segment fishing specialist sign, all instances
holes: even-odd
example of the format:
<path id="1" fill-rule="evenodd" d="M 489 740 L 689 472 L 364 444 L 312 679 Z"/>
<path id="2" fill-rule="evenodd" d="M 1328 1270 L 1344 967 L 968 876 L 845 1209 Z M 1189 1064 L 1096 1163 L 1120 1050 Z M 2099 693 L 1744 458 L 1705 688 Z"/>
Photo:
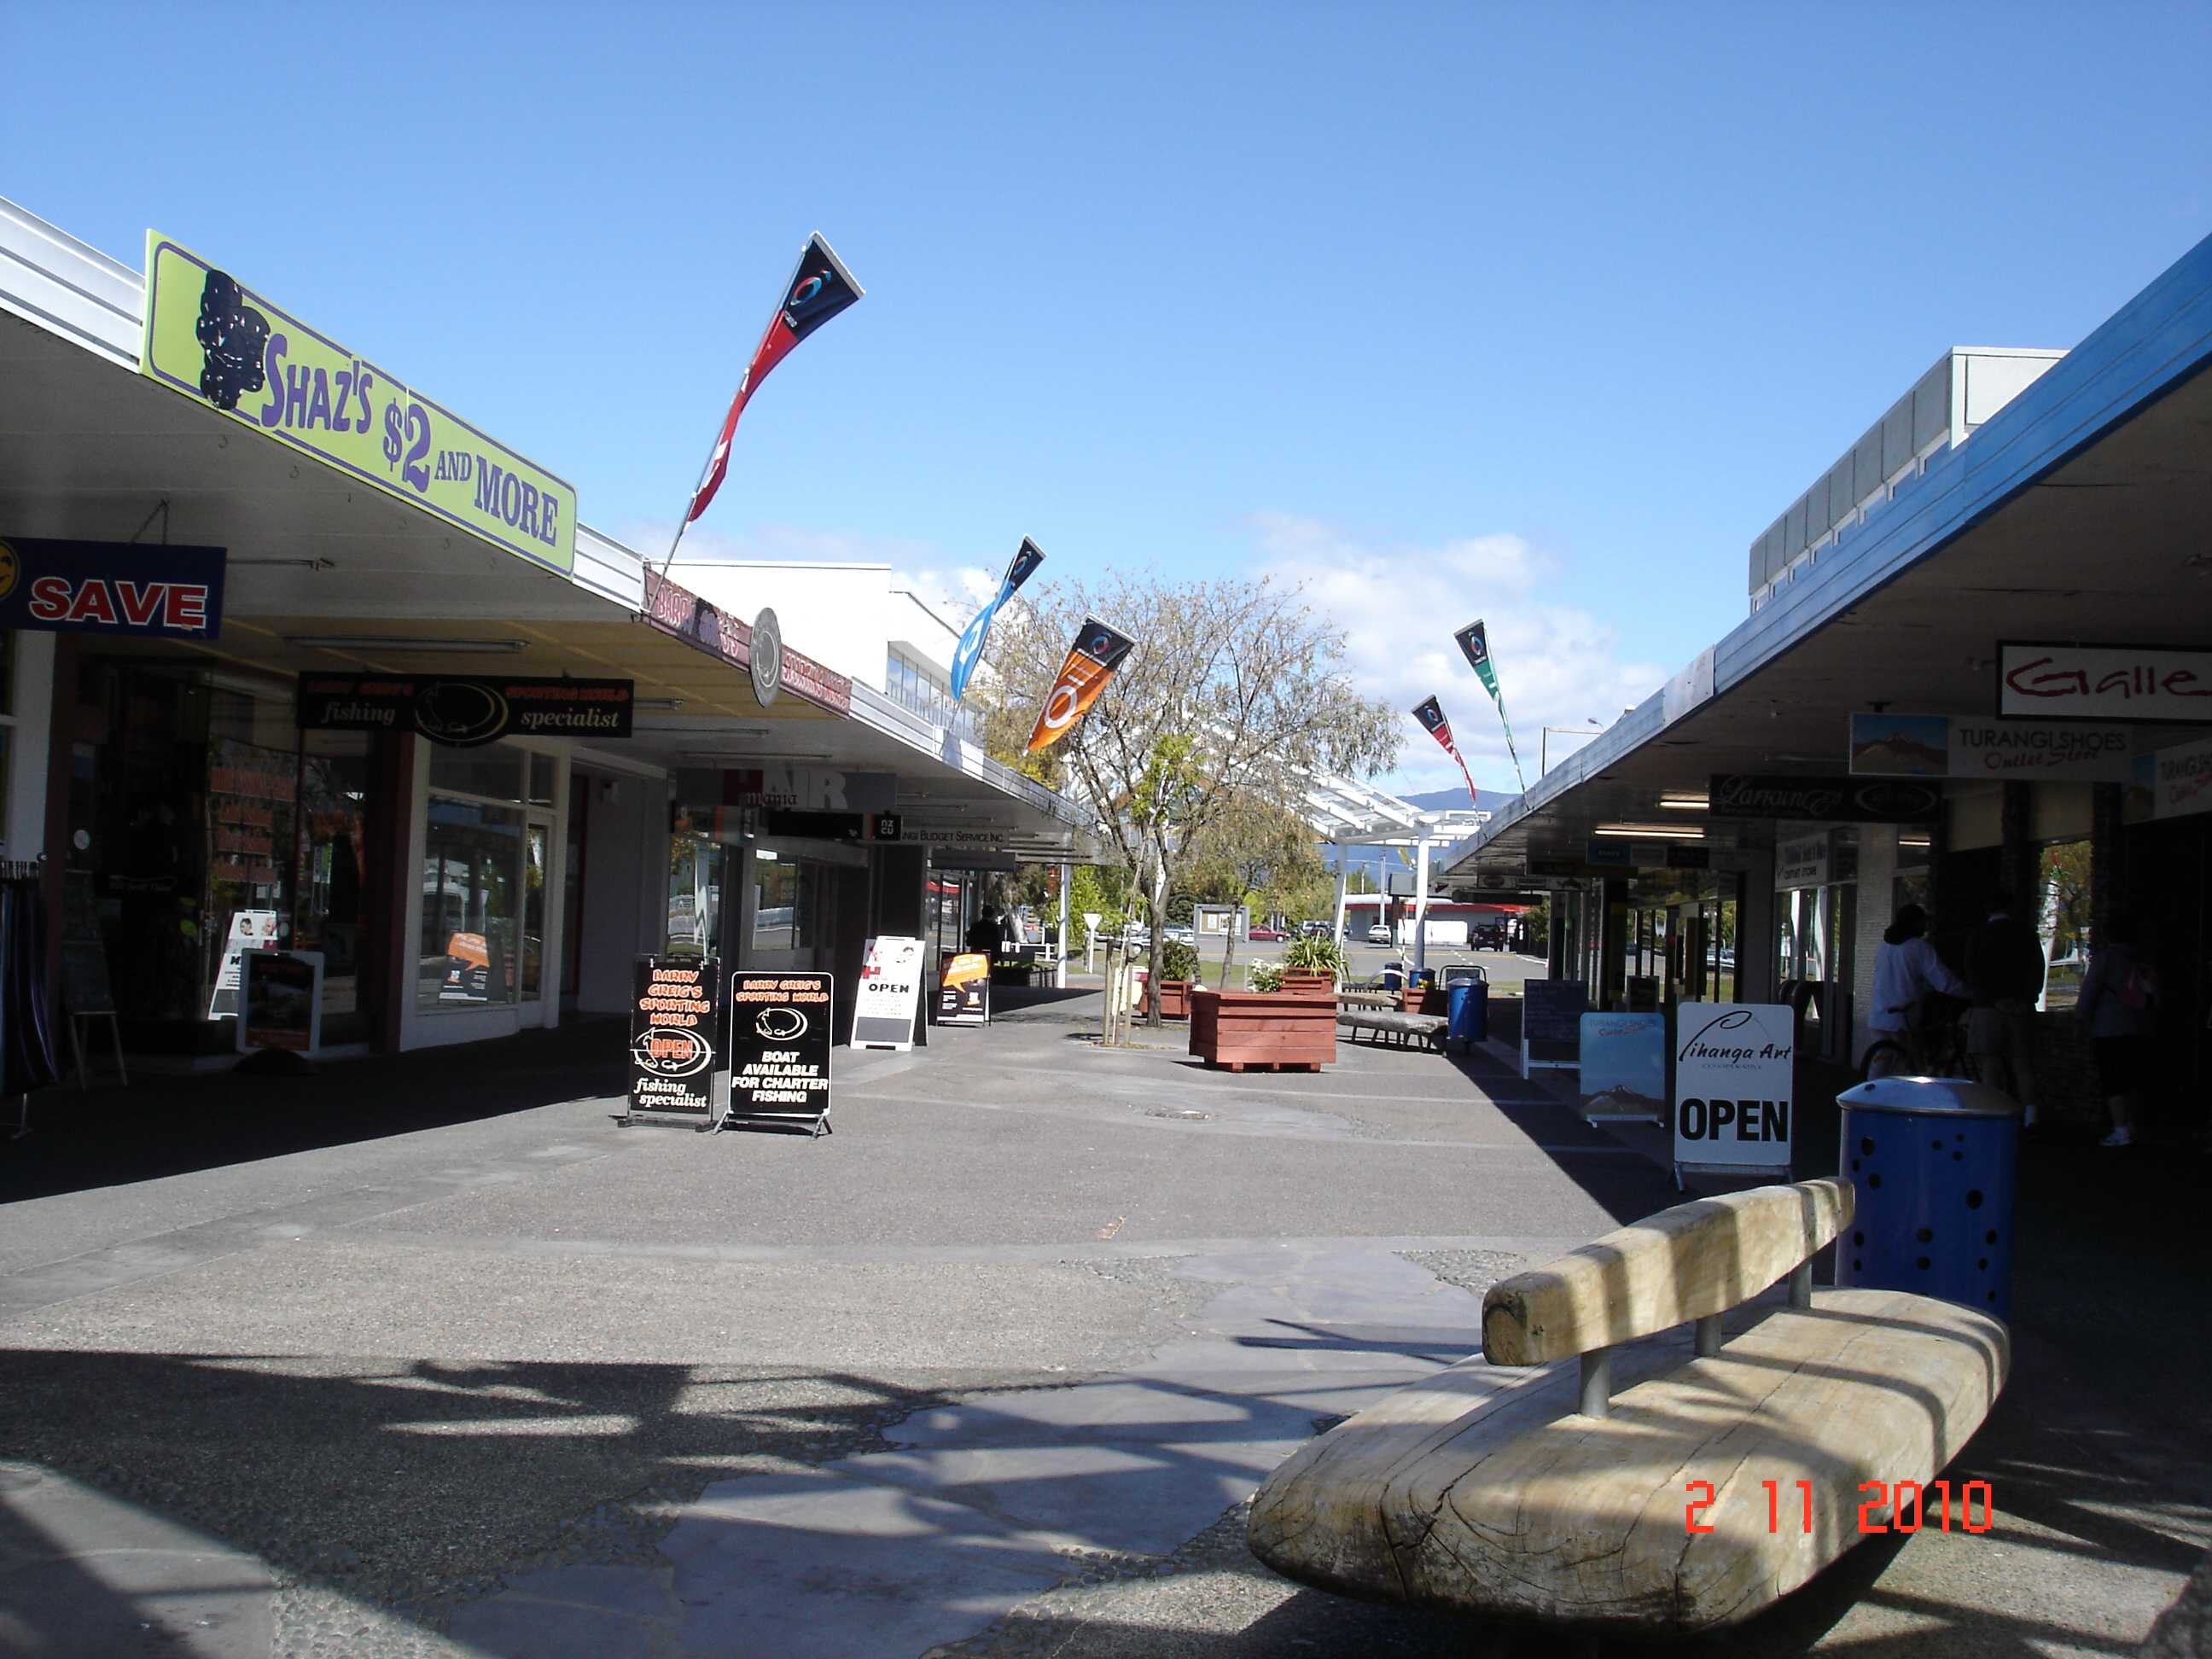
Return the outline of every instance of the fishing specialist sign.
<path id="1" fill-rule="evenodd" d="M 298 681 L 295 700 L 296 724 L 304 729 L 411 732 L 452 748 L 476 746 L 514 735 L 624 738 L 632 736 L 635 702 L 633 681 L 531 677 L 481 678 L 306 673 Z"/>
<path id="2" fill-rule="evenodd" d="M 508 448 L 176 243 L 149 229 L 146 244 L 146 296 L 141 372 L 191 399 L 538 566 L 570 574 L 574 570 L 576 498 L 573 486 Z"/>
<path id="3" fill-rule="evenodd" d="M 726 1065 L 726 1051 L 717 1041 L 723 966 L 719 957 L 642 956 L 636 959 L 629 1047 L 630 1079 L 628 1093 L 632 1121 L 683 1121 L 711 1127 L 715 1115 L 718 1075 Z"/>

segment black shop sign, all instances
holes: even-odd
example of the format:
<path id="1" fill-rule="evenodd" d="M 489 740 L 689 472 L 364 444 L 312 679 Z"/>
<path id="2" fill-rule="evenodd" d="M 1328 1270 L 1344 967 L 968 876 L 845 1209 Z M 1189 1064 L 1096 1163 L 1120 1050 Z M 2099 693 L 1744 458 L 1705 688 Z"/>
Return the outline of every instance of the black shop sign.
<path id="1" fill-rule="evenodd" d="M 1942 817 L 1943 793 L 1940 781 L 1895 778 L 1773 775 L 1711 775 L 1709 782 L 1709 816 L 1715 817 L 1759 818 L 1800 822 L 1915 823 L 1936 822 Z"/>
<path id="2" fill-rule="evenodd" d="M 729 1062 L 720 1038 L 722 964 L 720 958 L 684 956 L 644 956 L 636 960 L 630 1033 L 629 1102 L 631 1119 L 642 1121 L 687 1121 L 703 1127 L 714 1121 L 716 1076 Z"/>
<path id="3" fill-rule="evenodd" d="M 633 731 L 634 684 L 631 680 L 535 677 L 488 678 L 307 673 L 300 678 L 296 696 L 296 723 L 301 729 L 412 732 L 451 747 L 476 746 L 514 736 L 629 738 Z"/>
<path id="4" fill-rule="evenodd" d="M 740 970 L 731 976 L 730 1105 L 723 1127 L 795 1130 L 815 1135 L 828 1132 L 827 1116 L 831 1103 L 831 1052 L 834 1027 L 834 975 L 825 973 Z"/>

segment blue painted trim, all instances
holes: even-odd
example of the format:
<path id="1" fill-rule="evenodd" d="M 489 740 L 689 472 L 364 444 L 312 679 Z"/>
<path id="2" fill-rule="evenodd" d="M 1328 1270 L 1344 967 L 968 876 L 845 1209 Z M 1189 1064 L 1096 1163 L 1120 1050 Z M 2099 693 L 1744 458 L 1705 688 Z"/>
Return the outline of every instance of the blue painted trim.
<path id="1" fill-rule="evenodd" d="M 1936 554 L 2044 476 L 2212 363 L 2212 237 L 2206 237 L 1960 445 L 1930 457 L 1924 473 L 1900 486 L 1895 497 L 1821 550 L 1813 565 L 1715 645 L 1715 697 L 1720 697 L 1780 658 L 1851 606 Z M 1448 872 L 1493 843 L 1500 836 L 1640 748 L 1662 731 L 1662 693 L 1656 692 L 1544 778 L 1442 866 Z"/>

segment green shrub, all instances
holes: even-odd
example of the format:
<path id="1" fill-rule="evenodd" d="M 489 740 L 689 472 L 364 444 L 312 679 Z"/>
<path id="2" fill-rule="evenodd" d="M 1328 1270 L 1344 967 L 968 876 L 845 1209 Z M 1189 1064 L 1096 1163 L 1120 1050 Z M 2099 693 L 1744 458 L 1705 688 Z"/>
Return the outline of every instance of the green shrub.
<path id="1" fill-rule="evenodd" d="M 1346 975 L 1347 966 L 1343 950 L 1333 938 L 1302 937 L 1290 943 L 1282 959 L 1284 967 L 1308 972 L 1328 972 L 1341 981 Z"/>
<path id="2" fill-rule="evenodd" d="M 1176 939 L 1167 939 L 1163 943 L 1162 969 L 1164 979 L 1174 981 L 1196 981 L 1199 976 L 1200 958 L 1194 946 Z"/>

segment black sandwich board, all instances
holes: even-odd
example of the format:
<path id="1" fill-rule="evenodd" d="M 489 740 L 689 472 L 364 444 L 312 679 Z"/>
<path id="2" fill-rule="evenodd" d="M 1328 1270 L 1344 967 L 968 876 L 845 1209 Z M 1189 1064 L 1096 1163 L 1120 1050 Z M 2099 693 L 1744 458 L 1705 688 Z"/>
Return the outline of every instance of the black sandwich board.
<path id="1" fill-rule="evenodd" d="M 828 973 L 738 970 L 730 977 L 730 1101 L 721 1127 L 789 1130 L 816 1136 L 830 1133 L 835 978 Z"/>
<path id="2" fill-rule="evenodd" d="M 686 1124 L 702 1130 L 714 1127 L 726 1086 L 728 1060 L 723 1027 L 722 963 L 719 957 L 641 956 L 636 962 L 629 1048 L 629 1113 L 623 1122 Z"/>

